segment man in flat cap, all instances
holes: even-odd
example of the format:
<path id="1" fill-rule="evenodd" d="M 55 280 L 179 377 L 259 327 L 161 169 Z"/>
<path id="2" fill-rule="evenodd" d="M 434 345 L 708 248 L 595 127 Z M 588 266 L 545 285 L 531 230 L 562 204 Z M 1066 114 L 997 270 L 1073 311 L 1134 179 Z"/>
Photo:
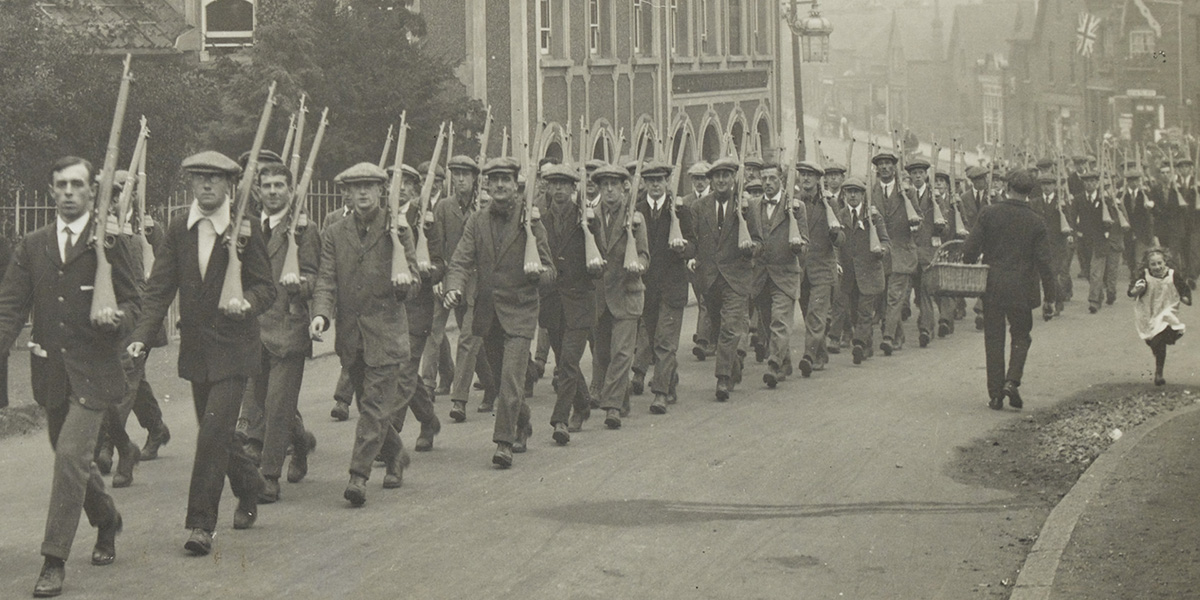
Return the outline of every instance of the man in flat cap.
<path id="1" fill-rule="evenodd" d="M 1093 171 L 1082 174 L 1085 190 L 1081 198 L 1075 204 L 1081 207 L 1079 214 L 1079 235 L 1089 241 L 1092 252 L 1090 264 L 1088 301 L 1090 314 L 1098 312 L 1106 301 L 1110 306 L 1116 299 L 1116 288 L 1121 257 L 1124 251 L 1124 229 L 1129 225 L 1123 211 L 1112 196 L 1102 189 L 1099 174 Z M 1126 220 L 1123 228 L 1122 218 Z"/>
<path id="2" fill-rule="evenodd" d="M 655 161 L 642 171 L 646 192 L 636 205 L 644 220 L 649 251 L 649 268 L 641 278 L 645 286 L 642 325 L 645 341 L 639 345 L 633 366 L 635 377 L 644 376 L 653 364 L 654 371 L 649 385 L 654 397 L 649 408 L 651 414 L 665 414 L 668 406 L 677 400 L 677 352 L 681 335 L 683 314 L 688 300 L 688 280 L 687 261 L 695 256 L 696 248 L 692 209 L 668 189 L 672 165 Z M 678 232 L 673 234 L 672 220 L 678 225 Z"/>
<path id="3" fill-rule="evenodd" d="M 545 331 L 555 356 L 556 400 L 550 419 L 553 440 L 561 446 L 569 443 L 571 433 L 579 431 L 590 414 L 586 382 L 580 369 L 580 362 L 596 317 L 594 280 L 603 273 L 600 265 L 587 266 L 583 219 L 575 190 L 580 178 L 578 171 L 563 165 L 552 165 L 545 174 L 548 205 L 541 218 L 546 232 L 548 247 L 553 258 L 556 275 L 554 283 L 541 289 L 538 322 Z"/>
<path id="4" fill-rule="evenodd" d="M 178 292 L 179 300 L 179 376 L 191 382 L 194 404 L 200 424 L 185 526 L 192 531 L 184 547 L 194 555 L 207 555 L 211 550 L 225 477 L 239 501 L 234 516 L 234 529 L 248 529 L 256 520 L 258 498 L 266 483 L 234 433 L 247 379 L 259 373 L 262 347 L 257 317 L 273 304 L 276 294 L 269 257 L 259 224 L 251 218 L 235 224 L 236 211 L 230 197 L 241 169 L 230 158 L 211 150 L 185 158 L 182 166 L 188 177 L 194 200 L 185 219 L 176 219 L 170 224 L 162 248 L 158 251 L 144 300 L 144 307 L 128 350 L 137 357 L 152 338 Z M 225 277 L 240 277 L 244 296 L 219 304 Z M 236 247 L 240 249 L 241 273 L 225 273 L 232 263 L 229 253 L 230 236 L 236 236 Z"/>
<path id="5" fill-rule="evenodd" d="M 68 559 L 82 511 L 99 531 L 90 561 L 97 566 L 115 561 L 115 538 L 122 528 L 122 519 L 92 459 L 105 411 L 122 400 L 127 386 L 121 363 L 121 328 L 136 318 L 139 300 L 128 255 L 120 241 L 107 251 L 117 305 L 92 318 L 91 308 L 98 258 L 95 249 L 96 226 L 92 219 L 96 189 L 92 164 L 79 157 L 64 157 L 51 165 L 49 187 L 56 209 L 56 220 L 24 237 L 18 244 L 0 287 L 0 347 L 10 349 L 33 311 L 31 364 L 33 399 L 45 410 L 50 443 L 55 455 L 44 538 L 41 547 L 44 562 L 33 592 L 36 598 L 60 595 Z"/>
<path id="6" fill-rule="evenodd" d="M 1178 248 L 1177 260 L 1182 256 L 1180 263 L 1191 288 L 1195 289 L 1195 282 L 1200 272 L 1200 190 L 1194 172 L 1194 161 L 1187 156 L 1174 161 L 1178 182 L 1175 188 L 1175 206 L 1181 207 L 1179 212 L 1184 224 L 1182 233 L 1177 241 Z"/>
<path id="7" fill-rule="evenodd" d="M 318 340 L 336 315 L 337 323 L 335 350 L 358 398 L 359 416 L 350 464 L 350 480 L 342 496 L 355 507 L 366 502 L 366 487 L 376 455 L 385 458 L 384 489 L 400 488 L 408 457 L 392 423 L 407 407 L 405 403 L 416 383 L 405 363 L 410 360 L 408 322 L 405 301 L 413 285 L 420 281 L 412 234 L 404 215 L 396 215 L 380 207 L 388 177 L 384 170 L 370 163 L 359 163 L 343 171 L 335 180 L 354 209 L 351 215 L 326 228 L 322 235 L 322 251 L 311 313 L 310 335 Z M 393 265 L 396 240 L 402 245 L 407 265 Z"/>
<path id="8" fill-rule="evenodd" d="M 889 250 L 889 235 L 885 219 L 874 206 L 868 206 L 866 199 L 866 185 L 857 177 L 848 177 L 841 188 L 846 204 L 838 213 L 838 220 L 845 226 L 844 240 L 838 248 L 839 262 L 842 268 L 841 284 L 848 299 L 848 311 L 853 332 L 852 343 L 852 360 L 856 366 L 873 355 L 873 337 L 879 300 L 886 289 L 885 268 L 884 260 Z M 880 245 L 873 247 L 871 238 L 872 226 Z"/>
<path id="9" fill-rule="evenodd" d="M 917 157 L 906 162 L 905 168 L 914 189 L 911 193 L 915 207 L 920 217 L 920 225 L 911 233 L 916 247 L 917 267 L 912 276 L 912 285 L 919 313 L 917 321 L 920 347 L 926 347 L 930 342 L 935 332 L 936 319 L 934 298 L 926 290 L 926 272 L 932 262 L 935 252 L 942 242 L 947 223 L 939 205 L 935 203 L 934 193 L 929 176 L 930 163 L 925 158 Z"/>
<path id="10" fill-rule="evenodd" d="M 484 388 L 484 398 L 478 412 L 491 412 L 498 390 L 491 384 L 495 381 L 486 354 L 480 352 L 483 339 L 472 334 L 471 326 L 475 300 L 476 272 L 467 273 L 462 303 L 450 309 L 442 302 L 435 310 L 435 329 L 439 322 L 444 326 L 450 313 L 454 314 L 459 330 L 455 360 L 455 374 L 450 393 L 451 404 L 450 417 L 456 422 L 466 421 L 466 409 L 473 378 L 477 376 Z M 453 256 L 462 237 L 469 217 L 481 208 L 477 197 L 479 169 L 474 159 L 464 155 L 456 155 L 449 160 L 452 196 L 435 207 L 432 238 L 440 239 L 441 253 L 444 259 Z M 437 284 L 435 293 L 444 298 L 445 284 L 444 280 Z"/>
<path id="11" fill-rule="evenodd" d="M 554 282 L 555 272 L 546 239 L 545 230 L 537 214 L 524 215 L 517 192 L 517 181 L 520 165 L 513 158 L 503 157 L 490 160 L 482 170 L 491 200 L 486 210 L 474 212 L 468 219 L 462 236 L 450 262 L 445 284 L 445 302 L 452 307 L 462 303 L 469 278 L 476 275 L 475 305 L 471 334 L 483 338 L 483 348 L 493 369 L 493 384 L 499 387 L 493 439 L 497 446 L 491 461 L 500 469 L 512 466 L 514 452 L 523 452 L 532 430 L 530 412 L 524 398 L 523 384 L 529 360 L 531 342 L 536 332 L 539 307 L 539 287 Z M 527 232 L 532 230 L 541 265 L 526 270 L 523 250 L 526 246 Z"/>
<path id="12" fill-rule="evenodd" d="M 599 406 L 605 413 L 605 425 L 612 430 L 621 427 L 621 415 L 628 402 L 630 379 L 636 348 L 638 321 L 643 312 L 645 287 L 642 276 L 649 264 L 649 249 L 643 220 L 630 201 L 631 192 L 626 187 L 629 177 L 625 171 L 614 166 L 599 168 L 593 175 L 601 191 L 600 208 L 591 224 L 601 255 L 605 261 L 602 275 L 595 283 L 597 317 L 593 337 L 599 367 L 593 377 L 604 377 L 600 387 Z M 638 255 L 631 257 L 627 254 L 630 247 L 635 248 Z M 634 236 L 632 246 L 629 240 L 630 235 Z"/>
<path id="13" fill-rule="evenodd" d="M 984 332 L 989 408 L 1001 410 L 1006 396 L 1014 409 L 1024 406 L 1019 391 L 1025 362 L 1031 342 L 1032 310 L 1042 303 L 1045 318 L 1052 316 L 1056 292 L 1044 224 L 1025 199 L 1036 187 L 1034 174 L 1018 168 L 1006 177 L 1006 199 L 985 208 L 964 244 L 963 257 L 965 262 L 973 263 L 980 259 L 989 266 L 984 302 L 985 327 Z M 1005 368 L 1005 345 L 1006 327 L 1011 333 L 1011 346 L 1007 372 Z"/>
<path id="14" fill-rule="evenodd" d="M 1153 216 L 1154 204 L 1143 185 L 1141 170 L 1133 166 L 1127 166 L 1124 172 L 1124 184 L 1117 193 L 1117 201 L 1128 217 L 1130 228 L 1124 235 L 1124 259 L 1131 276 L 1131 281 L 1136 280 L 1137 266 L 1146 250 L 1157 245 L 1155 234 L 1155 224 Z"/>
<path id="15" fill-rule="evenodd" d="M 761 228 L 762 248 L 754 263 L 754 290 L 753 301 L 757 307 L 759 335 L 766 347 L 767 370 L 762 379 L 772 389 L 792 371 L 790 340 L 795 305 L 803 277 L 802 258 L 809 234 L 807 215 L 802 198 L 820 196 L 819 181 L 824 172 L 818 165 L 801 161 L 799 168 L 801 199 L 793 199 L 791 193 L 785 193 L 786 180 L 780 166 L 772 163 L 762 167 L 763 194 L 752 201 L 750 208 Z M 792 239 L 788 220 L 794 220 L 799 239 Z"/>
<path id="16" fill-rule="evenodd" d="M 444 328 L 444 318 L 439 326 L 438 318 L 439 310 L 444 311 L 440 294 L 436 292 L 428 341 L 420 357 L 420 375 L 422 383 L 431 391 L 431 401 L 434 396 L 448 394 L 453 380 L 455 369 L 452 349 Z M 425 217 L 426 223 L 425 227 L 430 229 L 430 239 L 432 242 L 432 224 L 436 218 L 437 208 L 443 199 L 452 193 L 445 177 L 446 170 L 439 163 L 434 170 L 434 181 Z M 423 180 L 428 172 L 430 161 L 419 164 L 417 169 Z M 444 275 L 444 263 L 438 275 L 439 280 L 434 286 L 440 291 L 440 277 Z M 444 259 L 449 255 L 439 254 Z"/>
<path id="17" fill-rule="evenodd" d="M 735 384 L 740 381 L 744 354 L 741 347 L 749 327 L 749 304 L 753 289 L 753 259 L 761 244 L 760 229 L 756 214 L 742 206 L 735 184 L 739 166 L 736 160 L 728 157 L 715 161 L 708 172 L 712 190 L 693 204 L 698 252 L 688 268 L 693 272 L 717 339 L 715 374 L 717 379 L 715 394 L 718 401 L 727 401 Z M 739 243 L 739 211 L 745 220 L 750 237 L 743 245 Z"/>

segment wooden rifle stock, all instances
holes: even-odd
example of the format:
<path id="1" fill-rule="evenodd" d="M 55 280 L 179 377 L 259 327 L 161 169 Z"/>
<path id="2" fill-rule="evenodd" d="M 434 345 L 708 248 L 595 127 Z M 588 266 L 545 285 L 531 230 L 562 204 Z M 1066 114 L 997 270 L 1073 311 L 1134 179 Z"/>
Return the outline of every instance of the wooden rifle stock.
<path id="1" fill-rule="evenodd" d="M 629 201 L 626 207 L 626 220 L 625 227 L 627 240 L 624 259 L 624 267 L 627 273 L 638 270 L 641 265 L 638 255 L 638 251 L 634 231 L 637 196 L 640 188 L 646 150 L 649 145 L 648 141 L 640 146 L 633 179 L 631 183 Z"/>
<path id="2" fill-rule="evenodd" d="M 296 123 L 296 130 L 293 144 L 291 148 L 291 160 L 289 168 L 294 177 L 300 170 L 301 153 L 306 119 L 306 115 L 308 111 L 306 104 L 306 95 L 302 93 Z M 286 161 L 288 157 L 282 156 L 281 158 Z"/>
<path id="3" fill-rule="evenodd" d="M 899 134 L 898 130 L 893 130 L 893 147 L 897 154 L 898 159 L 897 170 L 895 177 L 898 190 L 903 200 L 907 220 L 911 229 L 916 230 L 922 220 L 920 215 L 913 204 L 909 195 L 900 184 L 901 173 L 906 173 L 906 152 L 902 144 L 902 139 Z"/>
<path id="4" fill-rule="evenodd" d="M 143 115 L 140 121 L 140 128 L 139 133 L 126 175 L 125 180 L 120 182 L 122 190 L 117 203 L 115 214 L 111 214 L 107 220 L 106 235 L 116 236 L 124 234 L 129 223 L 127 219 L 132 202 L 138 167 L 141 163 L 141 159 L 145 149 L 146 139 L 148 135 L 147 120 Z"/>
<path id="5" fill-rule="evenodd" d="M 733 145 L 732 136 L 729 136 L 729 144 L 738 163 L 738 168 L 735 180 L 735 185 L 731 200 L 734 208 L 737 221 L 738 247 L 743 250 L 752 247 L 753 243 L 742 208 L 742 197 L 745 186 L 745 166 L 741 156 Z M 744 131 L 742 141 L 742 148 L 746 149 L 747 137 Z"/>
<path id="6" fill-rule="evenodd" d="M 605 260 L 599 250 L 594 235 L 589 226 L 589 217 L 591 210 L 588 206 L 587 187 L 588 178 L 585 161 L 587 145 L 590 134 L 583 117 L 581 115 L 580 152 L 579 172 L 581 181 L 578 191 L 578 202 L 581 224 L 585 242 L 585 265 L 590 273 L 598 273 L 605 265 Z"/>
<path id="7" fill-rule="evenodd" d="M 137 240 L 142 249 L 143 270 L 145 279 L 149 279 L 154 263 L 154 251 L 146 235 L 146 229 L 149 217 L 146 212 L 147 179 L 146 168 L 148 149 L 148 128 L 147 130 L 147 140 L 143 145 L 143 150 L 139 159 L 137 178 L 137 210 L 139 225 L 135 232 Z"/>
<path id="8" fill-rule="evenodd" d="M 123 71 L 101 176 L 98 205 L 94 218 L 92 231 L 97 262 L 90 316 L 93 324 L 98 324 L 100 312 L 119 311 L 112 279 L 112 268 L 107 256 L 105 243 L 107 219 L 112 198 L 112 188 L 118 156 L 121 130 L 128 102 L 129 89 L 132 79 L 130 69 L 131 55 L 127 54 L 124 60 Z"/>
<path id="9" fill-rule="evenodd" d="M 670 225 L 668 236 L 668 244 L 674 246 L 684 242 L 676 205 L 677 195 L 683 169 L 683 161 L 686 137 L 680 139 L 678 155 L 672 171 L 669 186 Z M 686 129 L 680 131 L 680 136 L 687 136 Z"/>
<path id="10" fill-rule="evenodd" d="M 228 260 L 218 307 L 222 310 L 228 310 L 233 302 L 242 305 L 245 301 L 241 275 L 241 261 L 238 251 L 238 244 L 241 234 L 246 211 L 257 174 L 258 156 L 261 151 L 275 102 L 276 83 L 272 82 L 269 88 L 267 97 L 251 149 L 246 169 L 243 173 L 237 189 L 237 203 L 227 230 Z"/>
<path id="11" fill-rule="evenodd" d="M 412 285 L 413 279 L 404 246 L 399 233 L 407 227 L 406 218 L 402 212 L 400 199 L 403 176 L 402 172 L 408 127 L 406 116 L 406 110 L 401 114 L 401 121 L 397 138 L 397 148 L 393 165 L 393 174 L 389 185 L 388 204 L 390 222 L 389 233 L 392 244 L 391 276 L 393 285 L 406 286 Z"/>
<path id="12" fill-rule="evenodd" d="M 416 248 L 415 252 L 418 269 L 423 272 L 427 272 L 433 269 L 428 242 L 428 237 L 424 229 L 430 198 L 445 138 L 445 123 L 443 122 L 440 127 L 432 158 L 424 180 L 418 203 L 418 219 L 414 233 L 416 240 Z"/>
<path id="13" fill-rule="evenodd" d="M 882 245 L 872 215 L 872 207 L 871 198 L 875 182 L 875 169 L 868 165 L 869 180 L 868 187 L 869 191 L 865 194 L 866 213 L 865 217 L 867 224 L 869 244 L 869 251 L 875 254 L 883 253 Z M 875 153 L 875 145 L 872 140 L 869 145 L 868 158 L 873 157 Z"/>
<path id="14" fill-rule="evenodd" d="M 523 221 L 525 233 L 524 272 L 528 275 L 540 274 L 543 269 L 533 228 L 535 206 L 534 201 L 537 191 L 537 180 L 539 176 L 537 162 L 533 157 L 536 148 L 540 148 L 543 131 L 539 130 L 534 140 L 534 144 L 527 149 L 527 169 Z"/>
<path id="15" fill-rule="evenodd" d="M 287 234 L 288 245 L 281 273 L 281 282 L 292 277 L 300 279 L 300 272 L 298 253 L 298 242 L 296 238 L 297 230 L 304 215 L 303 210 L 315 163 L 323 138 L 327 124 L 328 106 L 323 111 L 311 149 L 307 159 L 304 172 L 300 179 L 294 192 Z"/>
<path id="16" fill-rule="evenodd" d="M 480 136 L 480 147 L 477 159 L 478 176 L 477 177 L 474 201 L 478 202 L 482 194 L 484 177 L 482 175 L 482 170 L 486 159 L 492 121 L 492 110 L 490 105 L 488 105 L 483 130 Z"/>
<path id="17" fill-rule="evenodd" d="M 452 120 L 448 125 L 447 142 L 446 141 L 447 149 L 445 153 L 446 161 L 446 176 L 445 180 L 446 184 L 446 197 L 455 198 L 453 183 L 453 178 L 449 171 L 449 161 L 454 155 L 454 125 Z"/>

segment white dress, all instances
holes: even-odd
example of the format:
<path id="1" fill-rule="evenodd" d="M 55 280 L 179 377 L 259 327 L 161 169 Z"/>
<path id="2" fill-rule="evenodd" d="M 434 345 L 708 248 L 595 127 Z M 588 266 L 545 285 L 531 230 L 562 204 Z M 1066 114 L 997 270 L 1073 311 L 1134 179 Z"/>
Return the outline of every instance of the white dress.
<path id="1" fill-rule="evenodd" d="M 1142 276 L 1146 283 L 1146 290 L 1134 304 L 1135 322 L 1139 334 L 1142 339 L 1148 341 L 1166 329 L 1170 328 L 1182 334 L 1186 326 L 1178 318 L 1177 310 L 1181 300 L 1174 282 L 1174 271 L 1170 268 L 1164 277 L 1160 278 L 1152 276 L 1147 269 Z"/>

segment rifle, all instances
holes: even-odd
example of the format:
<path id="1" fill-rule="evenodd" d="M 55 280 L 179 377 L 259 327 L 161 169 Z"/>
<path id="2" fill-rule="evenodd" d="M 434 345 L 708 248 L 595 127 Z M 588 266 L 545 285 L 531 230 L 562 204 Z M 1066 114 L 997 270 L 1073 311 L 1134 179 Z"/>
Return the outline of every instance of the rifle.
<path id="1" fill-rule="evenodd" d="M 391 264 L 391 277 L 393 285 L 406 289 L 413 284 L 413 279 L 400 233 L 407 229 L 406 217 L 401 210 L 401 202 L 402 172 L 408 126 L 406 114 L 403 110 L 397 138 L 397 148 L 393 165 L 393 175 L 389 184 L 388 205 L 390 222 L 389 233 L 393 248 Z"/>
<path id="2" fill-rule="evenodd" d="M 302 210 L 306 201 L 308 189 L 313 173 L 315 161 L 321 145 L 327 124 L 328 106 L 323 110 L 314 140 L 307 159 L 305 169 L 294 191 L 287 233 L 288 247 L 286 251 L 280 279 L 281 284 L 287 282 L 300 282 L 300 274 L 296 233 L 304 216 Z M 304 225 L 308 226 L 306 219 Z"/>
<path id="3" fill-rule="evenodd" d="M 581 180 L 577 193 L 581 221 L 580 225 L 585 239 L 585 263 L 589 272 L 595 274 L 600 272 L 604 267 L 606 262 L 600 252 L 596 243 L 595 235 L 589 227 L 589 214 L 592 210 L 588 207 L 587 188 L 587 176 L 585 156 L 587 156 L 587 143 L 590 136 L 584 117 L 581 116 L 580 148 L 579 172 Z"/>
<path id="4" fill-rule="evenodd" d="M 788 222 L 788 235 L 789 245 L 794 252 L 799 253 L 803 248 L 806 242 L 800 229 L 794 212 L 801 208 L 793 206 L 800 146 L 798 141 L 797 151 L 793 152 L 788 165 L 785 192 L 782 200 L 785 204 L 781 208 L 786 211 Z M 822 190 L 818 188 L 817 193 L 825 200 Z M 818 141 L 818 158 L 820 155 L 820 145 Z"/>
<path id="5" fill-rule="evenodd" d="M 280 157 L 286 157 L 290 154 L 296 130 L 296 114 L 292 113 L 289 117 L 289 123 L 283 147 L 280 152 Z"/>
<path id="6" fill-rule="evenodd" d="M 106 240 L 107 220 L 112 198 L 112 188 L 119 151 L 120 134 L 128 102 L 129 89 L 132 79 L 130 70 L 131 54 L 126 54 L 117 100 L 100 181 L 100 193 L 92 230 L 97 263 L 94 279 L 94 289 L 90 312 L 91 321 L 95 325 L 103 325 L 102 313 L 120 314 L 112 279 L 112 267 L 107 255 Z"/>
<path id="7" fill-rule="evenodd" d="M 1105 190 L 1104 185 L 1106 176 L 1107 162 L 1105 158 L 1105 148 L 1102 140 L 1099 146 L 1099 175 L 1097 193 L 1097 197 L 1100 203 L 1102 223 L 1107 227 L 1112 225 L 1114 221 L 1108 208 L 1108 204 L 1105 200 L 1104 195 Z"/>
<path id="8" fill-rule="evenodd" d="M 852 136 L 850 142 L 847 147 L 846 158 L 846 162 L 847 176 L 852 175 L 852 160 L 854 148 L 856 141 Z"/>
<path id="9" fill-rule="evenodd" d="M 869 251 L 874 254 L 880 254 L 884 251 L 872 216 L 872 209 L 871 198 L 876 180 L 875 169 L 868 166 L 868 191 L 865 195 L 866 213 L 866 219 L 868 227 Z M 874 156 L 876 149 L 873 139 L 868 142 L 868 158 Z"/>
<path id="10" fill-rule="evenodd" d="M 447 149 L 445 154 L 446 160 L 446 188 L 445 193 L 447 197 L 453 198 L 453 177 L 450 176 L 449 169 L 449 161 L 454 155 L 454 131 L 453 120 L 449 124 L 447 136 Z"/>
<path id="11" fill-rule="evenodd" d="M 389 124 L 386 140 L 379 161 L 378 166 L 382 169 L 386 168 L 387 158 L 389 154 L 393 140 L 393 125 Z"/>
<path id="12" fill-rule="evenodd" d="M 534 200 L 537 192 L 537 180 L 538 176 L 536 162 L 533 158 L 534 148 L 539 148 L 544 131 L 540 126 L 533 143 L 526 153 L 527 164 L 526 187 L 526 194 L 523 218 L 526 240 L 524 258 L 524 271 L 526 275 L 540 274 L 544 270 L 533 229 L 533 223 L 536 217 L 535 212 Z"/>
<path id="13" fill-rule="evenodd" d="M 508 155 L 509 136 L 508 133 L 507 126 L 503 126 L 502 131 L 502 147 L 500 155 L 502 158 Z M 482 168 L 482 165 L 479 166 Z"/>
<path id="14" fill-rule="evenodd" d="M 911 200 L 908 193 L 900 186 L 901 173 L 906 173 L 906 151 L 903 146 L 903 141 L 899 134 L 898 130 L 893 130 L 893 147 L 897 152 L 897 170 L 895 177 L 897 184 L 897 188 L 903 200 L 906 215 L 911 231 L 916 231 L 919 227 L 922 220 Z"/>
<path id="15" fill-rule="evenodd" d="M 137 178 L 137 208 L 139 219 L 139 226 L 135 234 L 142 249 L 144 279 L 149 279 L 154 263 L 154 251 L 145 234 L 150 218 L 146 212 L 147 176 L 146 171 L 148 136 L 149 131 L 147 128 L 147 142 L 143 144 L 143 150 L 139 160 Z"/>
<path id="16" fill-rule="evenodd" d="M 1066 206 L 1065 197 L 1068 193 L 1066 181 L 1066 167 L 1065 163 L 1066 159 L 1065 155 L 1060 150 L 1056 167 L 1056 202 L 1058 211 L 1060 215 L 1060 233 L 1064 235 L 1071 235 L 1073 231 L 1066 213 Z"/>
<path id="17" fill-rule="evenodd" d="M 951 180 L 949 192 L 953 198 L 952 202 L 955 210 L 955 236 L 960 239 L 966 238 L 969 234 L 963 216 L 963 207 L 961 196 L 955 189 L 956 179 L 958 164 L 958 155 L 962 154 L 961 142 L 955 137 L 951 155 L 951 161 L 950 176 Z M 965 154 L 962 158 L 965 165 Z"/>
<path id="18" fill-rule="evenodd" d="M 742 210 L 742 196 L 745 184 L 745 166 L 733 142 L 731 134 L 728 141 L 733 154 L 738 162 L 738 168 L 735 180 L 735 187 L 732 200 L 734 203 L 737 221 L 738 233 L 738 247 L 744 251 L 753 247 L 753 241 L 748 229 L 748 225 Z M 746 147 L 747 137 L 743 131 L 742 149 Z"/>
<path id="19" fill-rule="evenodd" d="M 492 110 L 490 104 L 487 108 L 483 130 L 480 136 L 480 147 L 477 159 L 477 167 L 480 173 L 477 177 L 475 195 L 473 200 L 477 203 L 482 194 L 483 184 L 484 178 L 481 173 L 486 159 L 487 151 L 491 128 L 492 120 Z"/>
<path id="20" fill-rule="evenodd" d="M 931 146 L 932 154 L 932 178 L 926 182 L 930 186 L 933 209 L 933 218 L 935 227 L 943 227 L 947 224 L 940 205 L 933 191 L 935 189 L 940 159 L 941 146 L 937 141 L 933 141 Z"/>
<path id="21" fill-rule="evenodd" d="M 417 226 L 421 230 L 414 232 L 416 239 L 416 259 L 419 271 L 428 272 L 433 269 L 428 243 L 428 237 L 424 229 L 424 225 L 437 169 L 442 151 L 445 135 L 445 122 L 440 125 L 432 159 L 424 180 L 418 203 L 418 213 Z"/>
<path id="22" fill-rule="evenodd" d="M 249 234 L 250 228 L 243 222 L 257 174 L 258 158 L 261 151 L 275 101 L 276 82 L 272 82 L 268 90 L 268 94 L 251 149 L 246 169 L 243 173 L 236 192 L 237 196 L 236 206 L 233 212 L 234 218 L 231 222 L 227 233 L 228 261 L 219 302 L 219 308 L 227 313 L 232 309 L 237 315 L 247 306 L 242 285 L 241 260 L 238 254 L 239 242 L 243 229 Z"/>
<path id="23" fill-rule="evenodd" d="M 629 201 L 626 207 L 626 221 L 625 225 L 627 241 L 624 259 L 624 267 L 627 273 L 639 272 L 641 266 L 634 231 L 637 196 L 640 188 L 642 174 L 646 151 L 650 144 L 648 141 L 640 145 L 633 179 L 631 183 Z"/>
<path id="24" fill-rule="evenodd" d="M 120 182 L 122 186 L 122 190 L 117 202 L 116 213 L 108 218 L 108 225 L 115 224 L 115 227 L 108 227 L 106 233 L 114 236 L 123 234 L 128 226 L 127 217 L 132 201 L 134 188 L 136 181 L 138 167 L 141 163 L 145 148 L 146 139 L 148 135 L 147 120 L 143 114 L 140 121 L 140 128 L 134 151 L 126 174 L 125 181 Z"/>
<path id="25" fill-rule="evenodd" d="M 683 129 L 679 134 L 684 137 L 680 138 L 679 151 L 671 175 L 669 185 L 670 201 L 670 225 L 668 237 L 668 244 L 673 247 L 682 245 L 685 241 L 682 234 L 676 206 L 678 188 L 682 174 L 684 153 L 687 130 Z"/>
<path id="26" fill-rule="evenodd" d="M 308 110 L 306 106 L 306 95 L 302 93 L 296 121 L 296 129 L 294 143 L 291 149 L 292 153 L 291 162 L 289 167 L 293 176 L 299 171 L 300 167 L 301 151 L 306 118 L 306 114 Z M 285 161 L 287 157 L 282 157 Z"/>

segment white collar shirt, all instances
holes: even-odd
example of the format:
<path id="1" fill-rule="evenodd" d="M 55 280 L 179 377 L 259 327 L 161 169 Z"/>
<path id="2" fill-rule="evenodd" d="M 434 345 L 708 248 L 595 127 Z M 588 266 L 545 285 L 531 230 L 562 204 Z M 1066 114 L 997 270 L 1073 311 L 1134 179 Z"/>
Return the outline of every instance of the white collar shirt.
<path id="1" fill-rule="evenodd" d="M 218 237 L 228 229 L 231 220 L 229 202 L 227 198 L 219 208 L 209 214 L 205 214 L 199 207 L 197 202 L 193 201 L 189 209 L 187 224 L 188 230 L 200 223 L 198 230 L 198 259 L 200 273 L 203 279 L 206 275 L 208 263 Z"/>
<path id="2" fill-rule="evenodd" d="M 59 216 L 56 219 L 56 228 L 58 245 L 62 262 L 66 263 L 68 238 L 72 245 L 78 244 L 83 231 L 87 224 L 90 217 L 90 212 L 85 212 L 83 215 L 68 223 Z"/>

